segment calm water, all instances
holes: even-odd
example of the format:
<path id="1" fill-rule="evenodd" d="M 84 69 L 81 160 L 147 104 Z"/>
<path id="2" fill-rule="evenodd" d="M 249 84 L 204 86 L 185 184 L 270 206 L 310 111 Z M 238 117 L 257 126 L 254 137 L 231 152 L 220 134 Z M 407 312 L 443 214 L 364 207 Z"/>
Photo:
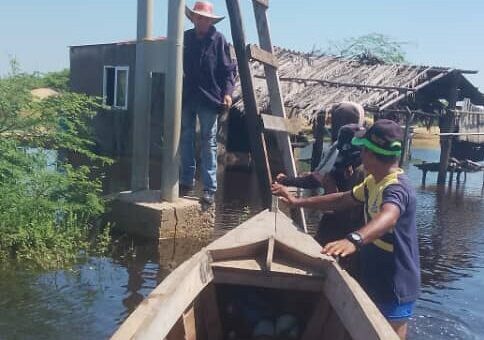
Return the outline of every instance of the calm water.
<path id="1" fill-rule="evenodd" d="M 202 247 L 207 241 L 185 239 L 175 242 L 169 239 L 159 246 L 128 239 L 120 239 L 113 257 L 107 258 L 92 257 L 71 269 L 40 274 L 20 269 L 0 272 L 0 339 L 103 339 L 109 337 L 123 320 L 133 311 L 138 303 L 178 264 Z M 418 302 L 415 316 L 411 321 L 410 339 L 484 339 L 484 237 L 484 202 L 482 194 L 482 173 L 468 175 L 467 183 L 440 191 L 435 186 L 436 174 L 428 174 L 426 188 L 420 188 L 421 173 L 411 165 L 407 172 L 417 187 L 418 201 L 418 214 L 417 218 L 422 260 L 423 294 Z M 228 173 L 220 177 L 221 187 L 217 195 L 216 225 L 212 238 L 217 237 L 259 211 L 260 202 L 257 193 L 257 184 L 254 178 L 245 173 Z M 413 154 L 414 160 L 436 161 L 439 155 L 438 150 L 416 149 Z"/>

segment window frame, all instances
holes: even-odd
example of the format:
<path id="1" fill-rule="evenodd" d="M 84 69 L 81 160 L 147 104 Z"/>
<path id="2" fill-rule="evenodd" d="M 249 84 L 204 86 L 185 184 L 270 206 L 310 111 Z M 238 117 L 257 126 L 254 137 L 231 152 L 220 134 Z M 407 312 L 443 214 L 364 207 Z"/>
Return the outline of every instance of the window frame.
<path id="1" fill-rule="evenodd" d="M 128 106 L 128 101 L 129 97 L 128 93 L 129 87 L 129 66 L 104 65 L 103 70 L 103 104 L 106 105 L 107 93 L 107 69 L 110 68 L 114 69 L 114 80 L 113 87 L 114 85 L 113 98 L 113 104 L 109 107 L 122 110 L 127 110 Z M 126 71 L 125 97 L 125 105 L 121 106 L 117 105 L 117 100 L 118 78 L 118 71 Z"/>

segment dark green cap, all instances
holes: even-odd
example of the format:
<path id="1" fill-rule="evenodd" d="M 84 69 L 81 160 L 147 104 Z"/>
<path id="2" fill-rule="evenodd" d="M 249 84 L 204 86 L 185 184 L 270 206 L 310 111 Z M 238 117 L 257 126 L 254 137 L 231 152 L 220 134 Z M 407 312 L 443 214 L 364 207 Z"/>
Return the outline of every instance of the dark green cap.
<path id="1" fill-rule="evenodd" d="M 356 133 L 354 138 L 352 140 L 352 144 L 358 146 L 362 146 L 375 153 L 386 156 L 400 156 L 402 151 L 403 133 L 403 129 L 394 121 L 386 119 L 380 119 L 373 124 L 366 132 Z"/>

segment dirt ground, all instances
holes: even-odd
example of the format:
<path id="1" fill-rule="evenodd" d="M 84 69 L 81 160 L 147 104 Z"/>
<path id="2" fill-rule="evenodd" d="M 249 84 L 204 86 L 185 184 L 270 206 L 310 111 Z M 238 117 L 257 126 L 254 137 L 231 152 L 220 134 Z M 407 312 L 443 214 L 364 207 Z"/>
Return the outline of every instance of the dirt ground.
<path id="1" fill-rule="evenodd" d="M 429 131 L 424 127 L 414 127 L 414 134 L 412 144 L 415 147 L 419 147 L 436 148 L 440 147 L 439 138 L 438 134 L 440 130 L 437 126 L 433 126 Z"/>

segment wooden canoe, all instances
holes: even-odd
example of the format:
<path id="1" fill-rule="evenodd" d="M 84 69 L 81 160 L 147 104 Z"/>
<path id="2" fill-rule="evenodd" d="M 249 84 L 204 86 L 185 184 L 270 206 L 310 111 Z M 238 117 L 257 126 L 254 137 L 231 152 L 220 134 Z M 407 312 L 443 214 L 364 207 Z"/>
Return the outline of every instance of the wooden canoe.
<path id="1" fill-rule="evenodd" d="M 231 339 L 330 339 L 334 340 L 359 339 L 365 340 L 378 339 L 398 339 L 397 335 L 373 303 L 353 278 L 337 264 L 333 258 L 320 254 L 320 246 L 308 235 L 299 231 L 289 218 L 280 211 L 275 213 L 266 210 L 255 216 L 207 246 L 177 268 L 146 298 L 113 335 L 111 339 L 187 339 L 191 340 L 200 339 L 214 340 Z"/>

